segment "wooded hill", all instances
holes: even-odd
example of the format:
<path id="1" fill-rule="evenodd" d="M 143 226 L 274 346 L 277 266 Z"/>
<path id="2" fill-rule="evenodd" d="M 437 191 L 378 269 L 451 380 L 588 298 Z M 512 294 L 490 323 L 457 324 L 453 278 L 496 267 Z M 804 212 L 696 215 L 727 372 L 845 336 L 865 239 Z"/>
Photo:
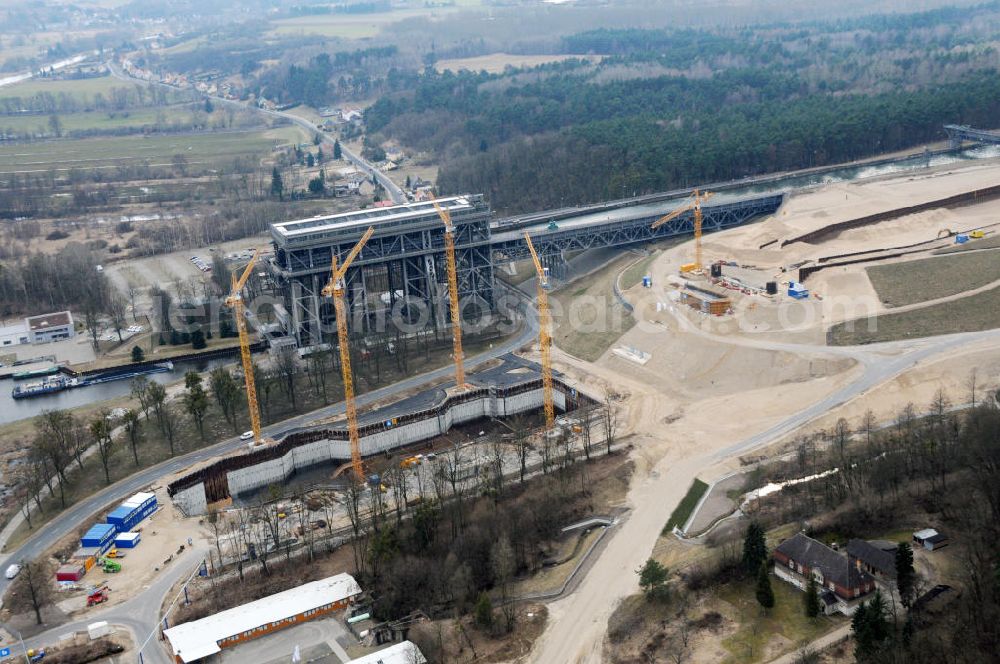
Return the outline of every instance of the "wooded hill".
<path id="1" fill-rule="evenodd" d="M 1000 35 L 1000 5 L 993 3 L 962 11 L 950 9 L 822 23 L 769 25 L 735 30 L 597 30 L 563 39 L 563 53 L 607 55 L 600 63 L 575 60 L 498 74 L 426 71 L 396 78 L 397 92 L 382 97 L 365 115 L 372 138 L 395 138 L 416 149 L 434 152 L 441 159 L 440 187 L 444 193 L 483 191 L 500 212 L 514 212 L 567 203 L 580 203 L 762 173 L 837 163 L 945 138 L 941 125 L 950 122 L 989 126 L 995 122 L 1000 84 L 991 40 Z"/>

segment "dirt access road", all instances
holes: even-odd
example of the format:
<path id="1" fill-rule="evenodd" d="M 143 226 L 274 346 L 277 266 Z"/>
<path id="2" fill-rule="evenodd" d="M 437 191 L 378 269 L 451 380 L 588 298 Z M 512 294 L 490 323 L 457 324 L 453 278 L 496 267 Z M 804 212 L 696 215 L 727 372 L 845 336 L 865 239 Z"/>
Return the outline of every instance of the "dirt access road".
<path id="1" fill-rule="evenodd" d="M 602 661 L 602 644 L 608 620 L 619 601 L 639 591 L 636 571 L 649 555 L 672 507 L 680 502 L 694 478 L 705 469 L 766 445 L 925 361 L 931 361 L 966 345 L 985 340 L 1000 341 L 1000 329 L 913 342 L 896 342 L 869 349 L 890 353 L 871 362 L 859 376 L 840 389 L 762 431 L 733 444 L 722 438 L 715 441 L 702 441 L 698 454 L 685 458 L 683 445 L 668 450 L 660 460 L 649 466 L 649 457 L 642 452 L 647 444 L 662 446 L 659 400 L 653 391 L 647 389 L 631 395 L 630 410 L 638 411 L 629 417 L 636 423 L 637 452 L 647 469 L 645 473 L 638 472 L 627 499 L 632 510 L 622 525 L 614 531 L 604 550 L 574 594 L 550 606 L 549 627 L 534 649 L 530 660 L 542 664 L 596 664 Z M 618 375 L 615 379 L 620 385 L 624 380 Z"/>
<path id="2" fill-rule="evenodd" d="M 594 364 L 556 352 L 557 367 L 596 389 L 610 389 L 622 393 L 620 434 L 634 434 L 636 470 L 627 500 L 630 510 L 621 525 L 610 532 L 604 549 L 574 593 L 550 605 L 548 625 L 528 659 L 539 664 L 594 664 L 603 661 L 603 643 L 609 618 L 621 600 L 639 591 L 636 571 L 648 558 L 670 513 L 696 477 L 738 465 L 741 456 L 780 441 L 801 428 L 849 410 L 897 407 L 914 398 L 906 389 L 884 389 L 913 383 L 912 376 L 947 373 L 944 360 L 976 352 L 983 363 L 1000 356 L 1000 329 L 853 347 L 826 347 L 825 327 L 836 320 L 819 315 L 801 328 L 778 327 L 766 333 L 739 328 L 743 315 L 717 320 L 674 306 L 658 312 L 651 304 L 668 299 L 660 287 L 626 292 L 641 320 L 617 342 L 652 354 L 644 367 L 607 353 Z M 760 244 L 861 214 L 895 206 L 919 188 L 937 187 L 934 196 L 971 188 L 1000 166 L 975 164 L 966 169 L 852 185 L 841 184 L 791 198 L 779 215 L 758 224 L 706 237 L 706 260 L 724 259 L 759 265 L 766 275 L 804 257 L 932 238 L 943 214 L 927 213 L 928 219 L 895 220 L 815 246 L 790 245 L 788 251 L 759 251 Z M 663 284 L 692 253 L 690 242 L 665 252 L 649 267 L 655 284 Z M 977 208 L 946 213 L 951 222 L 979 224 Z M 951 374 L 968 371 L 968 360 L 948 368 Z M 774 307 L 761 299 L 754 313 Z"/>

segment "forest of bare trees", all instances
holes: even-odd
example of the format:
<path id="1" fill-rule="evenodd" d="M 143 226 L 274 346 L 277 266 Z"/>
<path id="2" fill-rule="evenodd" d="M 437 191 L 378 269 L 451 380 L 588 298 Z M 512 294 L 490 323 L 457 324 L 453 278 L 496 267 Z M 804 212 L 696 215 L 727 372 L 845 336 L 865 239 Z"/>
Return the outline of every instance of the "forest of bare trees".
<path id="1" fill-rule="evenodd" d="M 1000 538 L 1000 393 L 978 393 L 973 377 L 966 402 L 977 405 L 957 411 L 946 393 L 939 391 L 930 404 L 920 407 L 910 403 L 897 412 L 890 427 L 876 428 L 876 417 L 869 412 L 853 432 L 844 419 L 837 422 L 824 438 L 800 443 L 797 459 L 786 463 L 767 477 L 773 480 L 806 476 L 837 469 L 823 478 L 787 487 L 766 502 L 758 517 L 775 524 L 798 520 L 809 523 L 815 534 L 836 533 L 837 538 L 877 538 L 886 532 L 932 523 L 948 534 L 960 564 L 961 592 L 945 612 L 920 612 L 919 601 L 909 613 L 898 607 L 891 617 L 891 631 L 860 659 L 869 662 L 949 662 L 974 663 L 990 661 L 1000 637 L 1000 555 L 995 544 Z M 941 581 L 924 578 L 913 591 L 919 596 Z"/>

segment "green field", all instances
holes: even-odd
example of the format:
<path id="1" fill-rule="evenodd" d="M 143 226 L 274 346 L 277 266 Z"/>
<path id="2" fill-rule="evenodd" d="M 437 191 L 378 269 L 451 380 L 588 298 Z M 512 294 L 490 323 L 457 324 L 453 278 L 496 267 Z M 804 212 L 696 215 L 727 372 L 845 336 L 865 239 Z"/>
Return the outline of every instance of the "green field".
<path id="1" fill-rule="evenodd" d="M 283 127 L 279 129 L 209 133 L 87 138 L 79 139 L 64 139 L 7 145 L 0 145 L 0 173 L 46 171 L 50 170 L 63 171 L 74 169 L 116 168 L 121 163 L 133 160 L 147 161 L 153 166 L 169 166 L 175 155 L 184 155 L 190 165 L 210 166 L 230 163 L 234 157 L 249 154 L 267 154 L 277 147 L 306 140 L 304 133 L 296 127 Z"/>
<path id="2" fill-rule="evenodd" d="M 620 283 L 620 287 L 622 291 L 628 290 L 630 288 L 641 282 L 643 276 L 649 274 L 649 267 L 657 256 L 657 254 L 652 254 L 639 260 L 623 272 Z"/>
<path id="3" fill-rule="evenodd" d="M 160 111 L 165 114 L 168 125 L 172 118 L 190 115 L 187 111 L 179 107 L 152 108 L 146 107 L 111 112 L 97 111 L 70 113 L 56 113 L 61 123 L 63 132 L 67 133 L 81 131 L 109 131 L 132 127 L 155 126 Z M 36 132 L 44 134 L 49 132 L 49 115 L 32 115 L 28 116 L 0 116 L 0 130 L 16 132 Z"/>
<path id="4" fill-rule="evenodd" d="M 1000 278 L 1000 262 L 992 251 L 952 255 L 869 267 L 866 271 L 881 301 L 889 307 L 897 307 L 946 297 L 984 286 Z"/>
<path id="5" fill-rule="evenodd" d="M 107 96 L 113 88 L 133 88 L 135 85 L 119 80 L 108 75 L 104 77 L 69 80 L 60 80 L 32 79 L 12 85 L 0 88 L 0 98 L 6 98 L 17 97 L 24 98 L 43 93 L 48 93 L 54 95 L 66 94 L 82 100 L 90 101 L 98 93 Z"/>
<path id="6" fill-rule="evenodd" d="M 904 312 L 884 314 L 873 319 L 875 329 L 870 331 L 868 320 L 850 321 L 833 326 L 827 331 L 827 340 L 829 345 L 854 345 L 916 338 L 953 333 L 978 331 L 1000 327 L 1000 286 L 982 293 Z"/>
<path id="7" fill-rule="evenodd" d="M 696 478 L 693 482 L 687 493 L 675 509 L 668 520 L 662 532 L 664 536 L 669 535 L 672 531 L 674 526 L 683 527 L 700 500 L 707 490 L 709 486 L 703 481 Z"/>
<path id="8" fill-rule="evenodd" d="M 755 599 L 755 583 L 750 579 L 727 584 L 718 588 L 718 597 L 735 608 L 740 617 L 738 631 L 719 641 L 730 655 L 722 660 L 723 664 L 745 664 L 768 661 L 778 652 L 771 652 L 768 657 L 766 646 L 780 636 L 785 645 L 780 652 L 792 652 L 802 644 L 810 642 L 845 623 L 846 619 L 821 615 L 816 618 L 809 618 L 804 615 L 802 600 L 803 593 L 782 580 L 772 576 L 770 580 L 775 599 L 775 607 L 765 613 Z"/>

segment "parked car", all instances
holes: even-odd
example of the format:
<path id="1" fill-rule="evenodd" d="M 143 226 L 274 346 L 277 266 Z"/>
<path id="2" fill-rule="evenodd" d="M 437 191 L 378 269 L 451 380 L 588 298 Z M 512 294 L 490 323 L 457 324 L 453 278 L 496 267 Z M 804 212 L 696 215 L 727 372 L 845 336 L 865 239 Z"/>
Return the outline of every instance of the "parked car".
<path id="1" fill-rule="evenodd" d="M 14 579 L 18 575 L 21 570 L 21 566 L 18 564 L 11 564 L 7 569 L 5 575 L 7 579 Z"/>
<path id="2" fill-rule="evenodd" d="M 250 440 L 254 437 L 254 433 L 251 429 L 251 431 L 247 431 L 241 434 L 239 438 L 243 441 Z"/>

